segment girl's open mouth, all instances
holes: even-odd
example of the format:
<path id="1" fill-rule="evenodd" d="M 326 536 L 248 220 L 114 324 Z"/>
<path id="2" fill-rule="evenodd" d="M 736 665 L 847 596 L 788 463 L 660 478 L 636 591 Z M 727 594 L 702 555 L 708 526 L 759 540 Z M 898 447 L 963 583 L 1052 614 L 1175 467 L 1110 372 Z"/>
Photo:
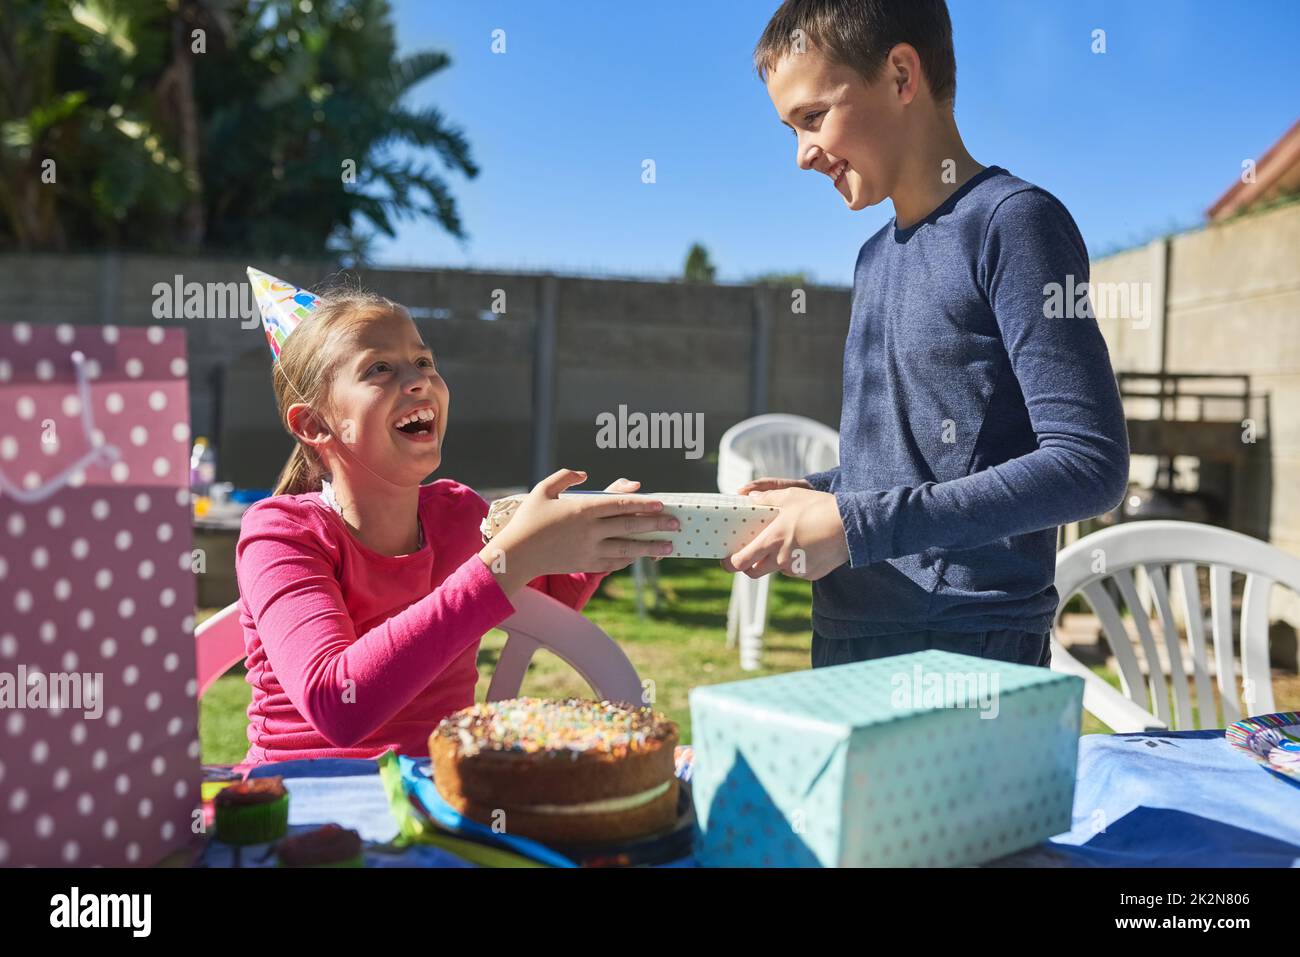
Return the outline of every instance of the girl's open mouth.
<path id="1" fill-rule="evenodd" d="M 403 437 L 411 441 L 418 442 L 432 442 L 436 441 L 437 435 L 431 424 L 424 423 L 422 428 L 400 429 L 398 431 Z"/>
<path id="2" fill-rule="evenodd" d="M 424 443 L 434 442 L 437 438 L 436 421 L 436 413 L 431 409 L 420 409 L 405 416 L 394 425 L 395 430 L 410 441 Z"/>

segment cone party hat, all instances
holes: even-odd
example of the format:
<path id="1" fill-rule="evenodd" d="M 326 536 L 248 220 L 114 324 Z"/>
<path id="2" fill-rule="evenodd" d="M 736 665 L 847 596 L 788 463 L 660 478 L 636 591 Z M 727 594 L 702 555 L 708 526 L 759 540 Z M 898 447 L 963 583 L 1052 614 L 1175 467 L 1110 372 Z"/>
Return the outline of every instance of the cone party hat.
<path id="1" fill-rule="evenodd" d="M 248 267 L 247 272 L 260 313 L 265 333 L 274 358 L 278 361 L 282 345 L 287 338 L 301 322 L 311 317 L 322 303 L 321 297 L 254 268 Z"/>

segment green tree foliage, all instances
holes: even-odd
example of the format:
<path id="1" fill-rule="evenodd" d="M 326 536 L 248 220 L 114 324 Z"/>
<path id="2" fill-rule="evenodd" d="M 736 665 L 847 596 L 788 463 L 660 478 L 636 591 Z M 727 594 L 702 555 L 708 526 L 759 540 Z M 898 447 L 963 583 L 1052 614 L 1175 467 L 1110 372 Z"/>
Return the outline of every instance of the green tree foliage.
<path id="1" fill-rule="evenodd" d="M 710 258 L 708 251 L 702 244 L 696 243 L 691 246 L 686 259 L 684 271 L 684 279 L 688 282 L 710 283 L 714 281 L 716 269 Z"/>
<path id="2" fill-rule="evenodd" d="M 378 233 L 392 236 L 400 218 L 429 216 L 455 237 L 465 233 L 444 170 L 473 177 L 479 172 L 463 134 L 436 109 L 406 106 L 409 91 L 450 64 L 445 54 L 424 51 L 399 60 L 386 0 L 0 0 L 0 247 L 28 249 L 94 248 L 199 249 L 319 255 L 330 245 L 358 259 Z"/>
<path id="3" fill-rule="evenodd" d="M 799 288 L 809 285 L 808 275 L 802 271 L 788 273 L 772 272 L 759 274 L 750 279 L 750 282 L 756 285 L 767 285 L 785 288 Z"/>
<path id="4" fill-rule="evenodd" d="M 166 7 L 160 3 L 70 3 L 53 0 L 0 0 L 0 214 L 0 244 L 26 249 L 64 248 L 89 235 L 110 244 L 128 240 L 133 230 L 145 235 L 164 227 L 186 199 L 183 165 L 174 152 L 173 142 L 152 109 L 149 80 L 162 74 L 166 58 Z"/>

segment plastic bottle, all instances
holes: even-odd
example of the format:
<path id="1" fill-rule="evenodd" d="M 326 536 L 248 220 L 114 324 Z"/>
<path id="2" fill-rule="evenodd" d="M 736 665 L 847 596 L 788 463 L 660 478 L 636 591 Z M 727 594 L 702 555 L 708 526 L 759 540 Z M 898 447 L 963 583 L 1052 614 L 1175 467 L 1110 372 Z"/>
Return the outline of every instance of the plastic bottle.
<path id="1" fill-rule="evenodd" d="M 207 438 L 199 435 L 195 440 L 191 456 L 190 483 L 192 493 L 197 496 L 206 496 L 215 480 L 216 470 L 216 455 Z"/>

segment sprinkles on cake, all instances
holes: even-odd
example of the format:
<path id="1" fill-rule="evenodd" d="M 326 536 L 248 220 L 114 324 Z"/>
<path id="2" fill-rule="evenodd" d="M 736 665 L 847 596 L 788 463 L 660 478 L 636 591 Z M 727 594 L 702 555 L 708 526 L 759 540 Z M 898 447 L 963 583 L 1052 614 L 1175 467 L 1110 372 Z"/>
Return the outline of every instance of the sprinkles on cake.
<path id="1" fill-rule="evenodd" d="M 665 722 L 649 707 L 633 707 L 616 702 L 570 698 L 562 701 L 523 697 L 473 705 L 444 718 L 437 729 L 443 736 L 461 741 L 462 753 L 469 754 L 482 750 L 527 752 L 568 751 L 574 756 L 587 751 L 604 751 L 625 747 L 636 751 L 649 741 L 663 738 Z"/>

